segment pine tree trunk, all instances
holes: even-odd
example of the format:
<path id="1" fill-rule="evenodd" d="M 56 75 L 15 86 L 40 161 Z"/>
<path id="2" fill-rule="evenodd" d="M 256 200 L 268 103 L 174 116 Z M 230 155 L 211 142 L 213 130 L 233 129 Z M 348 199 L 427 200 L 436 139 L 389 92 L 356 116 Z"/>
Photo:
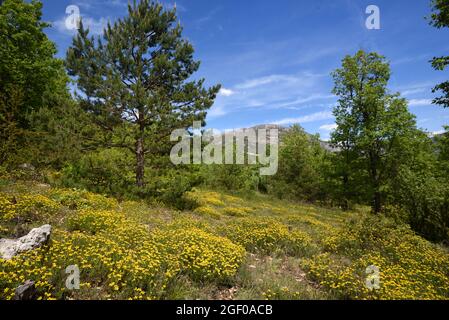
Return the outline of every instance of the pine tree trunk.
<path id="1" fill-rule="evenodd" d="M 136 144 L 136 185 L 141 188 L 144 186 L 144 175 L 145 157 L 144 144 L 143 137 L 141 137 L 137 139 Z"/>
<path id="2" fill-rule="evenodd" d="M 376 191 L 374 194 L 374 198 L 373 209 L 376 214 L 380 213 L 382 208 L 381 205 L 381 195 L 379 191 Z"/>
<path id="3" fill-rule="evenodd" d="M 347 174 L 345 173 L 343 177 L 343 191 L 344 197 L 342 205 L 343 212 L 349 210 L 349 199 L 350 197 L 349 192 L 349 188 L 348 183 L 349 185 L 349 179 Z"/>

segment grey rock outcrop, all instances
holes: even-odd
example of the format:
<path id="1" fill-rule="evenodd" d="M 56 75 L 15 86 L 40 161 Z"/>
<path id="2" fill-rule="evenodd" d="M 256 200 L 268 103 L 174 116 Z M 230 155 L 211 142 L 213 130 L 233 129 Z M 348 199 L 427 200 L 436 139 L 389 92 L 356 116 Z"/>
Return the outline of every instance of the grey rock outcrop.
<path id="1" fill-rule="evenodd" d="M 17 300 L 32 300 L 34 299 L 36 295 L 37 290 L 36 292 L 35 282 L 30 280 L 27 280 L 24 284 L 19 286 L 16 290 L 14 299 Z"/>
<path id="2" fill-rule="evenodd" d="M 33 229 L 26 235 L 18 239 L 0 239 L 0 258 L 8 260 L 16 255 L 26 251 L 32 250 L 39 247 L 48 242 L 50 237 L 51 231 L 51 225 L 43 225 L 43 226 Z"/>

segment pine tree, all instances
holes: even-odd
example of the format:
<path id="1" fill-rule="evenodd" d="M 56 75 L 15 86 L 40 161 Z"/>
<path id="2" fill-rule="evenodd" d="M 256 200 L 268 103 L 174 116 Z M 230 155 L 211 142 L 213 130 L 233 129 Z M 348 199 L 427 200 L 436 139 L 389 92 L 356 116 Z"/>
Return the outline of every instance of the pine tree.
<path id="1" fill-rule="evenodd" d="M 96 123 L 107 132 L 120 135 L 120 139 L 111 139 L 109 146 L 128 148 L 136 155 L 136 183 L 139 188 L 144 186 L 145 155 L 154 151 L 150 146 L 157 143 L 162 144 L 173 130 L 179 128 L 188 128 L 195 121 L 205 121 L 206 112 L 212 105 L 220 86 L 204 88 L 204 80 L 190 80 L 192 74 L 196 72 L 201 64 L 193 59 L 194 49 L 188 41 L 182 38 L 182 27 L 176 21 L 176 9 L 165 11 L 162 5 L 148 0 L 142 0 L 139 4 L 128 5 L 128 16 L 105 28 L 102 39 L 97 40 L 89 36 L 89 31 L 81 25 L 79 31 L 67 53 L 67 67 L 70 75 L 76 77 L 78 88 L 83 92 L 82 102 L 83 108 L 95 116 Z"/>
<path id="2" fill-rule="evenodd" d="M 397 163 L 402 141 L 407 137 L 412 137 L 416 129 L 415 117 L 408 112 L 407 104 L 405 99 L 400 98 L 398 94 L 389 94 L 387 87 L 390 76 L 390 70 L 389 65 L 384 58 L 376 53 L 368 53 L 360 51 L 353 56 L 344 57 L 342 68 L 336 70 L 333 74 L 335 85 L 334 92 L 339 98 L 338 104 L 334 109 L 334 113 L 338 127 L 332 135 L 332 142 L 341 148 L 343 153 L 347 154 L 344 174 L 342 178 L 347 182 L 350 175 L 365 175 L 368 180 L 366 195 L 371 201 L 374 212 L 379 213 L 382 208 L 382 191 L 391 176 L 395 172 L 394 168 Z M 362 190 L 365 186 L 360 186 Z"/>

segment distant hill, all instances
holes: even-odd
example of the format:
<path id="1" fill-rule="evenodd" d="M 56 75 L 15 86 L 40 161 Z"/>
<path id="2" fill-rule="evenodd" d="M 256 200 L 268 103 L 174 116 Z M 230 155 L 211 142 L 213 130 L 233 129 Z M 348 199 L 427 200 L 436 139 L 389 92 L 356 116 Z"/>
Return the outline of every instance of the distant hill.
<path id="1" fill-rule="evenodd" d="M 263 129 L 268 129 L 266 130 L 273 129 L 278 129 L 280 142 L 281 141 L 282 143 L 282 138 L 285 134 L 289 132 L 290 128 L 291 127 L 287 127 L 274 124 L 260 124 L 262 125 L 258 125 L 248 128 L 251 129 L 256 129 L 254 130 Z M 340 149 L 336 148 L 329 143 L 331 142 L 320 140 L 320 144 L 322 148 L 330 152 L 338 152 L 339 150 Z M 313 135 L 309 133 L 308 133 L 311 137 Z"/>
<path id="2" fill-rule="evenodd" d="M 286 134 L 290 131 L 291 127 L 287 127 L 274 124 L 262 124 L 260 125 L 256 125 L 252 127 L 246 128 L 235 129 L 234 132 L 239 132 L 245 130 L 252 129 L 256 131 L 260 129 L 266 129 L 267 131 L 267 142 L 271 141 L 270 140 L 270 129 L 277 129 L 280 142 L 282 145 L 282 140 L 284 135 Z M 320 140 L 320 144 L 322 148 L 330 152 L 338 152 L 339 150 L 340 149 L 334 147 L 327 141 Z M 221 143 L 220 139 L 216 140 L 217 143 Z M 312 138 L 312 134 L 308 133 L 307 134 L 311 136 Z"/>

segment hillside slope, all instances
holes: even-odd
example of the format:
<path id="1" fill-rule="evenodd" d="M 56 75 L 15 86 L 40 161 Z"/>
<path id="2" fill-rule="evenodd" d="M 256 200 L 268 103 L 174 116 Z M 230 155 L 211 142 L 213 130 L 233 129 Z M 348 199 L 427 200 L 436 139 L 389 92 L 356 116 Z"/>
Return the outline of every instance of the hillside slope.
<path id="1" fill-rule="evenodd" d="M 128 201 L 119 203 L 115 200 L 80 190 L 56 189 L 46 185 L 31 182 L 15 183 L 4 181 L 0 187 L 0 237 L 14 238 L 24 235 L 33 227 L 48 223 L 53 226 L 52 239 L 49 244 L 39 249 L 20 254 L 11 260 L 0 260 L 0 299 L 13 299 L 15 288 L 28 280 L 35 280 L 39 299 L 449 299 L 449 255 L 446 249 L 432 244 L 415 235 L 407 227 L 396 227 L 389 220 L 371 216 L 361 208 L 356 212 L 344 212 L 282 201 L 259 195 L 248 198 L 201 190 L 188 193 L 185 198 L 197 207 L 191 211 L 179 212 L 160 206 Z M 76 264 L 80 270 L 80 290 L 65 289 L 66 267 Z M 371 291 L 366 285 L 366 268 L 373 265 L 380 269 L 380 289 Z"/>

